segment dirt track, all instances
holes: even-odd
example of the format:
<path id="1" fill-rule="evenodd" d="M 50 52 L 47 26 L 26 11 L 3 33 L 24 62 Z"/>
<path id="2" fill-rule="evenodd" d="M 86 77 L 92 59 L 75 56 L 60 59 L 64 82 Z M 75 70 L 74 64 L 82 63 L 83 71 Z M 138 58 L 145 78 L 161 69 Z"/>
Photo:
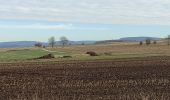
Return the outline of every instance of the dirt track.
<path id="1" fill-rule="evenodd" d="M 31 100 L 88 100 L 86 99 L 93 100 L 128 100 L 151 99 L 166 100 L 170 99 L 170 59 L 168 58 L 150 60 L 126 60 L 124 61 L 120 60 L 115 61 L 111 60 L 105 61 L 83 61 L 61 62 L 47 62 L 49 63 L 44 62 L 24 63 L 0 63 L 0 100 L 24 100 L 22 99 Z"/>

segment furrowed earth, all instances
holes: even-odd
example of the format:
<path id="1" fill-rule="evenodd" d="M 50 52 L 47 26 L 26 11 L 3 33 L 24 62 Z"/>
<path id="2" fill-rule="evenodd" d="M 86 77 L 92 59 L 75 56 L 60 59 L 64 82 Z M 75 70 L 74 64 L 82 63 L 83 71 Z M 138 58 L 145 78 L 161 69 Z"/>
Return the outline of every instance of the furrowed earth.
<path id="1" fill-rule="evenodd" d="M 12 48 L 0 49 L 0 100 L 154 100 L 170 100 L 170 47 L 165 43 L 152 44 L 148 46 L 146 45 L 140 45 L 137 43 L 117 43 L 109 44 L 87 45 L 81 45 L 61 47 L 48 48 Z M 96 53 L 97 56 L 91 56 L 87 54 L 87 52 Z"/>
<path id="2" fill-rule="evenodd" d="M 23 62 L 17 63 L 13 62 L 9 63 L 0 63 L 0 100 L 154 100 L 170 100 L 170 57 L 152 57 L 154 58 L 137 59 L 115 60 L 109 60 L 87 61 L 51 61 L 45 62 L 41 61 L 37 62 Z"/>

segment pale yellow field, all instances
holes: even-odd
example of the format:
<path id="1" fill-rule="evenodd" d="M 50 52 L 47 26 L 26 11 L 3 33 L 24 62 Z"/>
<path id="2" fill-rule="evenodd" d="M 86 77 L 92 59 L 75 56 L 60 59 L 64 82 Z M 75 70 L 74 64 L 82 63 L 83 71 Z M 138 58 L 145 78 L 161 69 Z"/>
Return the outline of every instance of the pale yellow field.
<path id="1" fill-rule="evenodd" d="M 54 48 L 48 48 L 49 50 L 56 51 L 69 52 L 77 54 L 84 54 L 89 51 L 93 51 L 100 54 L 106 53 L 119 54 L 155 54 L 166 55 L 170 55 L 170 45 L 169 47 L 166 43 L 162 43 L 152 44 L 148 46 L 147 47 L 144 43 L 141 47 L 139 44 L 140 43 L 134 42 L 131 42 L 127 43 L 116 43 L 108 44 L 92 45 L 87 45 L 81 46 L 83 45 L 75 46 L 58 47 Z"/>

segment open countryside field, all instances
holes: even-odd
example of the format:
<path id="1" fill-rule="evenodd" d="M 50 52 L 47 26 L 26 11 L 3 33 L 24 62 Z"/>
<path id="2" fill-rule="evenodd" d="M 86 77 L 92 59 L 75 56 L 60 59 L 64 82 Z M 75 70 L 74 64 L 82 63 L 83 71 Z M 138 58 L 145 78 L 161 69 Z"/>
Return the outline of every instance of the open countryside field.
<path id="1" fill-rule="evenodd" d="M 170 0 L 0 0 L 0 100 L 170 100 L 170 13 Z"/>
<path id="2" fill-rule="evenodd" d="M 170 56 L 170 46 L 169 46 L 165 43 L 152 44 L 148 46 L 144 45 L 140 46 L 139 43 L 135 42 L 131 42 L 127 43 L 123 42 L 115 42 L 117 43 L 107 44 L 89 45 L 75 45 L 62 47 L 46 48 L 33 48 L 35 47 L 29 48 L 20 48 L 2 49 L 0 51 L 0 61 L 4 61 L 29 60 L 40 57 L 44 55 L 46 55 L 50 53 L 54 55 L 55 57 L 55 59 L 50 59 L 53 60 L 88 60 L 107 59 L 113 59 L 132 58 L 150 57 L 157 56 Z M 93 57 L 86 54 L 87 51 L 92 51 L 97 53 L 100 56 L 97 56 Z M 70 56 L 73 58 L 61 58 L 64 56 Z"/>
<path id="3" fill-rule="evenodd" d="M 154 59 L 150 60 L 146 58 L 145 60 L 119 60 L 115 61 L 111 60 L 91 61 L 79 61 L 59 62 L 53 61 L 49 62 L 15 63 L 0 63 L 0 99 L 3 100 L 170 100 L 170 94 L 170 62 L 169 58 Z"/>
<path id="4" fill-rule="evenodd" d="M 48 48 L 21 48 L 1 49 L 0 52 L 1 56 L 0 61 L 0 100 L 154 100 L 170 100 L 170 66 L 170 46 L 163 44 L 157 44 L 148 46 L 144 45 L 141 46 L 136 43 L 117 43 L 113 44 L 88 45 L 80 46 L 82 45 L 62 47 Z M 53 59 L 33 59 L 39 57 L 51 53 L 56 57 Z M 99 56 L 94 57 L 84 54 L 88 51 L 95 51 Z M 60 58 L 65 55 L 73 57 L 71 58 Z"/>
<path id="5" fill-rule="evenodd" d="M 152 53 L 157 53 L 166 54 L 170 54 L 169 50 L 170 46 L 169 46 L 165 43 L 164 45 L 163 43 L 157 44 L 152 44 L 148 46 L 144 45 L 140 46 L 138 42 L 131 42 L 127 43 L 125 42 L 121 42 L 119 43 L 106 44 L 90 45 L 86 45 L 72 46 L 60 47 L 54 48 L 50 48 L 50 50 L 63 51 L 67 52 L 78 53 L 82 54 L 88 51 L 94 51 L 100 54 L 108 52 L 115 54 L 122 54 L 120 53 L 124 54 L 129 53 L 129 54 L 133 54 L 137 53 L 135 54 Z"/>
<path id="6" fill-rule="evenodd" d="M 4 49 L 0 49 L 0 61 L 2 62 L 6 61 L 5 62 L 9 61 L 7 62 L 12 61 L 29 61 L 35 59 L 33 58 L 37 58 L 48 54 L 51 53 L 40 48 L 35 48 L 31 47 L 33 48 L 12 48 Z M 68 55 L 70 54 L 63 52 L 53 52 L 52 54 L 56 55 L 56 59 L 58 56 Z"/>
<path id="7" fill-rule="evenodd" d="M 116 43 L 109 44 L 105 44 L 91 45 L 87 45 L 71 46 L 61 47 L 51 48 L 47 48 L 48 50 L 61 52 L 66 52 L 72 54 L 73 58 L 81 60 L 80 59 L 88 60 L 89 59 L 109 59 L 126 58 L 142 57 L 155 56 L 170 56 L 170 46 L 167 45 L 167 43 L 160 42 L 156 44 L 152 44 L 148 46 L 144 44 L 141 47 L 138 42 L 114 42 Z M 100 55 L 96 57 L 88 57 L 90 56 L 84 54 L 89 51 L 93 51 Z"/>
<path id="8" fill-rule="evenodd" d="M 42 56 L 48 53 L 46 52 L 41 50 L 35 49 L 16 49 L 10 50 L 10 49 L 5 51 L 1 51 L 0 54 L 1 55 L 0 58 L 2 61 L 5 60 L 9 61 L 10 60 L 19 60 L 28 59 L 35 58 L 39 56 Z"/>

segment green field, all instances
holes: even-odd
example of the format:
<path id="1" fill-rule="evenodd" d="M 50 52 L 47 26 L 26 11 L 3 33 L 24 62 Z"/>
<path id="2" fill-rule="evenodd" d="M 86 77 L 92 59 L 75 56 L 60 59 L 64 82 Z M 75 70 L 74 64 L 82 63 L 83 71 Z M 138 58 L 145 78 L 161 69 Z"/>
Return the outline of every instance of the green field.
<path id="1" fill-rule="evenodd" d="M 24 49 L 20 48 L 19 50 L 17 49 L 13 49 L 4 51 L 0 51 L 0 61 L 7 61 L 22 60 L 29 60 L 43 56 L 49 54 L 50 52 L 42 50 L 43 49 L 31 49 L 33 48 L 29 49 Z M 54 52 L 52 53 L 56 58 L 62 56 L 67 55 L 67 53 L 61 52 Z"/>
<path id="2" fill-rule="evenodd" d="M 48 52 L 40 50 L 30 50 L 32 49 L 28 50 L 29 49 L 25 50 L 12 50 L 0 52 L 0 59 L 1 61 L 6 60 L 22 60 L 27 59 L 36 58 L 40 56 L 42 56 L 46 54 L 48 54 Z"/>

